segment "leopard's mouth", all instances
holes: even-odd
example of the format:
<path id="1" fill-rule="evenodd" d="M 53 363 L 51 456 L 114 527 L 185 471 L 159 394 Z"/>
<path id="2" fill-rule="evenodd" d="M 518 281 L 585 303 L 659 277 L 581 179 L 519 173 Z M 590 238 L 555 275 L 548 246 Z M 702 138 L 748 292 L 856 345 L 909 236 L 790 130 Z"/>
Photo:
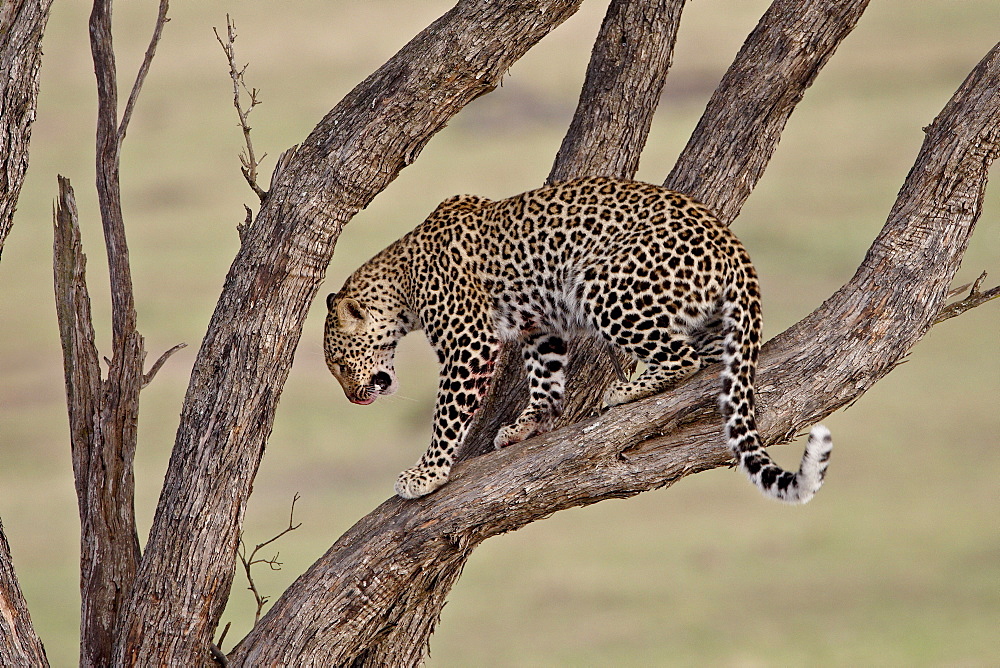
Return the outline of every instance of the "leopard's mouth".
<path id="1" fill-rule="evenodd" d="M 353 396 L 351 395 L 347 395 L 348 400 L 352 403 L 358 405 L 368 405 L 372 403 L 380 396 L 380 392 L 376 388 L 376 390 L 357 394 Z M 363 388 L 367 390 L 371 388 Z"/>

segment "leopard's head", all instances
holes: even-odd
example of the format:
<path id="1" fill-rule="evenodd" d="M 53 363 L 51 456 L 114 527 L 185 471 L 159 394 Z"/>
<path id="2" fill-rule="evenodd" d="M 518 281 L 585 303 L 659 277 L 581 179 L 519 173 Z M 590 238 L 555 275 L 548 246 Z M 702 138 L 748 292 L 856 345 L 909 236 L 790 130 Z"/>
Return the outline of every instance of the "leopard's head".
<path id="1" fill-rule="evenodd" d="M 394 367 L 394 356 L 397 342 L 400 334 L 394 320 L 373 304 L 364 302 L 355 296 L 347 296 L 343 290 L 339 293 L 330 294 L 327 299 L 328 312 L 325 323 L 324 348 L 326 363 L 331 372 L 340 383 L 347 397 L 352 403 L 364 405 L 370 404 L 382 395 L 392 394 L 398 387 Z"/>

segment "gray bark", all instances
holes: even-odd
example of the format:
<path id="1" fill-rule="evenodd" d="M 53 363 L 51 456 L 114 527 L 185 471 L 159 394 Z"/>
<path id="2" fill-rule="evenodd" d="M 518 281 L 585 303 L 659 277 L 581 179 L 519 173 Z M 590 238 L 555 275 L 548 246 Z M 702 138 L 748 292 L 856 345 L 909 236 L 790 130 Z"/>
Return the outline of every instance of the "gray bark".
<path id="1" fill-rule="evenodd" d="M 38 90 L 38 74 L 41 58 L 41 40 L 47 21 L 52 0 L 5 0 L 0 7 L 0 256 L 13 221 L 13 216 L 28 163 L 31 128 L 35 115 Z"/>
<path id="2" fill-rule="evenodd" d="M 28 163 L 31 128 L 35 115 L 38 90 L 38 77 L 41 55 L 41 40 L 48 18 L 51 0 L 6 0 L 0 7 L 0 256 L 9 231 Z M 0 666 L 47 666 L 48 662 L 42 644 L 38 638 L 16 576 L 10 548 L 0 521 Z"/>
<path id="3" fill-rule="evenodd" d="M 111 29 L 111 0 L 95 0 L 90 19 L 90 35 L 98 97 L 96 145 L 96 186 L 107 253 L 112 304 L 112 350 L 106 378 L 102 374 L 95 340 L 75 198 L 68 179 L 60 177 L 54 229 L 54 277 L 56 304 L 63 354 L 73 469 L 81 524 L 81 586 L 80 663 L 84 666 L 110 666 L 122 608 L 132 584 L 140 554 L 134 511 L 133 461 L 136 447 L 140 391 L 162 360 L 148 376 L 142 372 L 145 355 L 142 337 L 137 330 L 131 272 L 120 199 L 119 160 L 125 131 L 166 17 L 167 1 L 162 0 L 154 35 L 121 118 L 118 118 L 118 85 Z"/>

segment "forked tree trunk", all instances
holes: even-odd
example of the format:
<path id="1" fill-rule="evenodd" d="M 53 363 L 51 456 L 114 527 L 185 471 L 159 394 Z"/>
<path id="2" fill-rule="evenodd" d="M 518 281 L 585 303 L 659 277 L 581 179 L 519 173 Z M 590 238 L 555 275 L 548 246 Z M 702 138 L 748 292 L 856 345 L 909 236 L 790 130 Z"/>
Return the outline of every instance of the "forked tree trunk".
<path id="1" fill-rule="evenodd" d="M 447 593 L 472 550 L 485 539 L 565 509 L 669 485 L 684 476 L 728 463 L 731 458 L 720 435 L 722 426 L 715 407 L 718 368 L 708 368 L 668 394 L 630 404 L 494 454 L 457 465 L 448 486 L 416 502 L 390 499 L 354 526 L 280 598 L 232 655 L 232 665 L 414 665 L 420 662 Z M 855 277 L 812 314 L 770 342 L 762 350 L 757 381 L 758 419 L 764 444 L 787 442 L 797 431 L 851 401 L 890 371 L 931 326 L 942 307 L 980 212 L 990 164 L 1000 150 L 1000 44 L 977 67 L 929 129 L 923 147 L 887 221 Z"/>
<path id="2" fill-rule="evenodd" d="M 256 220 L 242 233 L 242 246 L 232 266 L 193 369 L 172 454 L 150 535 L 119 630 L 116 659 L 119 664 L 193 665 L 208 658 L 207 650 L 231 590 L 234 557 L 246 504 L 307 313 L 322 282 L 342 227 L 415 158 L 433 135 L 469 101 L 496 88 L 503 73 L 536 42 L 576 11 L 580 0 L 539 0 L 527 3 L 465 0 L 427 28 L 334 108 L 277 172 Z"/>

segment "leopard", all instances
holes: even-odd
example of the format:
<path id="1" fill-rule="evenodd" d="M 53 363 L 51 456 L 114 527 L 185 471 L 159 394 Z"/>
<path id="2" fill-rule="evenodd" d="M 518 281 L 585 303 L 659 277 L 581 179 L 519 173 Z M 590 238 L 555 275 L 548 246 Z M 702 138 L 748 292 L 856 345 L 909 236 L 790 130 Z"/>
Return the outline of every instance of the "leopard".
<path id="1" fill-rule="evenodd" d="M 662 186 L 612 177 L 590 177 L 544 186 L 501 201 L 465 194 L 444 200 L 422 223 L 351 273 L 339 291 L 328 295 L 323 344 L 326 363 L 351 403 L 367 405 L 399 388 L 393 363 L 398 342 L 407 333 L 422 328 L 441 366 L 429 445 L 415 466 L 400 473 L 393 489 L 403 499 L 423 498 L 446 483 L 474 416 L 489 389 L 500 352 L 507 345 L 519 345 L 528 382 L 527 403 L 516 419 L 496 432 L 494 446 L 502 449 L 550 430 L 562 412 L 566 388 L 567 342 L 576 336 L 597 339 L 645 367 L 633 378 L 623 376 L 609 385 L 602 396 L 605 409 L 631 402 L 668 390 L 701 369 L 718 364 L 721 387 L 716 397 L 725 439 L 737 465 L 764 496 L 789 503 L 807 503 L 823 484 L 833 444 L 829 429 L 813 426 L 797 473 L 784 470 L 771 459 L 762 445 L 756 422 L 754 385 L 762 328 L 759 281 L 747 251 L 731 230 L 698 200 Z"/>

